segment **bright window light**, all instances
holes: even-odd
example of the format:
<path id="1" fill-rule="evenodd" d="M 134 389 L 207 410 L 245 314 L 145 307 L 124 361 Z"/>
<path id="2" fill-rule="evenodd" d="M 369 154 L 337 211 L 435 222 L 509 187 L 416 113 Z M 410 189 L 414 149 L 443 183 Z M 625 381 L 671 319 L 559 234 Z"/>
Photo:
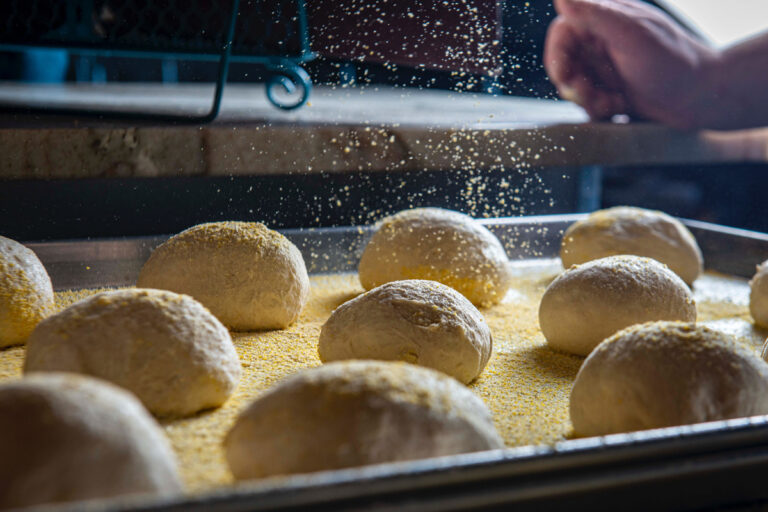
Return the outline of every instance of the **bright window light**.
<path id="1" fill-rule="evenodd" d="M 688 22 L 690 26 L 701 34 L 717 47 L 724 47 L 768 29 L 768 0 L 658 0 L 658 3 Z"/>

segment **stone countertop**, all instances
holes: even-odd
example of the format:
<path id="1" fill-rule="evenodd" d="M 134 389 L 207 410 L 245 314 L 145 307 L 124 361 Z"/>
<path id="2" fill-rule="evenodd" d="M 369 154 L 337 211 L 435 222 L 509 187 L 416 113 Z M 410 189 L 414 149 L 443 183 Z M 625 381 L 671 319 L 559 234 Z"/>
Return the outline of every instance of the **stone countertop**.
<path id="1" fill-rule="evenodd" d="M 214 124 L 199 126 L 109 122 L 97 119 L 0 115 L 0 179 L 34 179 L 130 176 L 246 175 L 354 171 L 452 170 L 472 168 L 614 166 L 740 162 L 768 162 L 768 129 L 731 132 L 680 132 L 654 124 L 589 123 L 582 109 L 568 102 L 453 92 L 385 87 L 315 87 L 309 105 L 294 111 L 280 111 L 267 102 L 263 85 L 231 85 L 226 88 L 221 114 Z M 20 104 L 78 105 L 102 108 L 181 113 L 205 113 L 213 91 L 210 87 L 194 85 L 23 86 L 8 84 L 0 86 L 0 102 Z"/>

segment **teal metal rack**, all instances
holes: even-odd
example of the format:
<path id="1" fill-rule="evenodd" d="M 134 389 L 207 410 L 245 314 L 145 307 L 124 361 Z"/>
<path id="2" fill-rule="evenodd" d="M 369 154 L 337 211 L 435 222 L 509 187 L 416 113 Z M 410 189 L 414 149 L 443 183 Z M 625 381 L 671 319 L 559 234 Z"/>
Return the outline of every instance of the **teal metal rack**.
<path id="1" fill-rule="evenodd" d="M 163 122 L 208 123 L 218 116 L 231 62 L 261 64 L 266 70 L 266 94 L 270 102 L 278 108 L 289 110 L 299 108 L 307 102 L 312 86 L 310 78 L 301 65 L 315 57 L 309 48 L 308 23 L 304 0 L 232 0 L 228 8 L 221 2 L 209 0 L 8 0 L 0 8 L 0 51 L 24 52 L 33 48 L 64 49 L 77 54 L 104 57 L 145 58 L 217 62 L 217 74 L 210 111 L 201 115 L 175 115 L 145 112 L 122 112 L 77 108 L 55 108 L 0 105 L 0 112 L 32 114 L 62 114 L 72 116 L 94 116 L 124 120 L 142 120 Z M 279 87 L 289 94 L 292 101 L 281 100 L 275 93 Z"/>

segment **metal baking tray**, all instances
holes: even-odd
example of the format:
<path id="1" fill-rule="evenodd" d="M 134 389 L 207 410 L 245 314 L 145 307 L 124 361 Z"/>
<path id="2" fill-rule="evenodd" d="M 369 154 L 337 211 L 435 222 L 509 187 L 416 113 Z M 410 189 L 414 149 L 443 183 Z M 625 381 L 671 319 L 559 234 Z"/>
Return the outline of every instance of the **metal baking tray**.
<path id="1" fill-rule="evenodd" d="M 365 510 L 376 511 L 501 510 L 514 506 L 516 510 L 688 510 L 768 502 L 768 415 L 748 418 L 561 442 L 553 446 L 531 446 L 263 480 L 225 488 L 213 493 L 161 500 L 142 498 L 88 503 L 87 511 L 221 511 Z M 56 289 L 132 285 L 149 254 L 165 237 L 29 243 L 48 269 Z M 685 221 L 696 237 L 703 251 L 707 269 L 750 278 L 758 262 L 768 259 L 768 235 L 695 221 Z M 283 231 L 302 251 L 310 273 L 353 271 L 372 229 L 351 227 Z M 511 259 L 556 258 L 564 229 L 582 215 L 551 216 L 491 219 L 481 221 L 502 240 Z M 55 510 L 84 510 L 84 504 L 72 504 Z"/>

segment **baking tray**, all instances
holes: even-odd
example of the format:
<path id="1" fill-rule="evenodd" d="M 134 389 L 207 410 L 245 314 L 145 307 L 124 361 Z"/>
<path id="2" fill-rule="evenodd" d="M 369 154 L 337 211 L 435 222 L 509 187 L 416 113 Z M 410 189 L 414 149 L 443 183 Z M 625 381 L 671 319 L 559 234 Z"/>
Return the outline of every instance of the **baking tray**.
<path id="1" fill-rule="evenodd" d="M 222 489 L 217 492 L 162 500 L 141 498 L 88 503 L 87 510 L 175 511 L 354 510 L 393 511 L 472 510 L 542 510 L 688 510 L 747 504 L 768 500 L 768 415 L 755 417 L 561 442 L 553 446 L 531 446 L 263 480 Z M 132 285 L 149 253 L 167 236 L 124 239 L 73 241 L 28 244 L 46 265 L 56 289 Z M 703 252 L 707 269 L 750 278 L 758 262 L 768 259 L 768 235 L 695 221 L 685 221 L 696 237 Z M 349 227 L 283 231 L 302 251 L 310 273 L 353 271 L 372 228 Z M 500 238 L 512 260 L 556 258 L 564 229 L 582 215 L 553 216 L 489 219 L 481 221 Z M 72 504 L 55 510 L 83 510 L 83 504 Z"/>

